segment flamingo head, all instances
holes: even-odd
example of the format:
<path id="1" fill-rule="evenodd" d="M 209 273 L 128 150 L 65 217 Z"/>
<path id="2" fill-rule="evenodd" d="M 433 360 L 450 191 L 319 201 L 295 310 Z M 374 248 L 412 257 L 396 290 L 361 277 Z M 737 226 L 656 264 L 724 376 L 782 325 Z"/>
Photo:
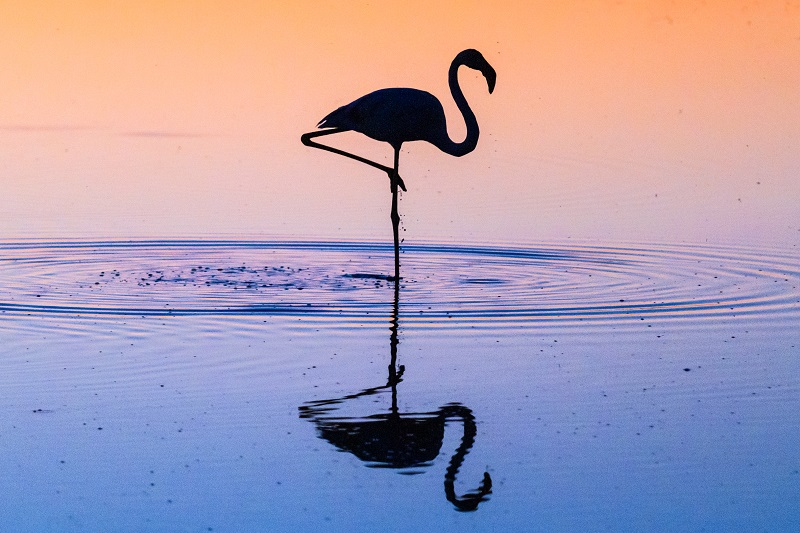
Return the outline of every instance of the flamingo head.
<path id="1" fill-rule="evenodd" d="M 468 49 L 459 53 L 454 60 L 453 64 L 460 64 L 481 72 L 487 80 L 489 94 L 493 92 L 496 81 L 496 72 L 480 52 L 474 49 Z"/>

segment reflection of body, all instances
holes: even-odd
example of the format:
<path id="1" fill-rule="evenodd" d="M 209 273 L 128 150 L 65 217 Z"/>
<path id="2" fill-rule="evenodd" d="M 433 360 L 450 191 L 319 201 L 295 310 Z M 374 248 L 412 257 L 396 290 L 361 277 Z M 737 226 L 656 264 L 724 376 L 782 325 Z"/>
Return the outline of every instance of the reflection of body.
<path id="1" fill-rule="evenodd" d="M 468 408 L 459 404 L 448 404 L 433 412 L 421 413 L 400 413 L 397 404 L 397 385 L 402 379 L 405 366 L 397 366 L 399 282 L 395 282 L 394 301 L 390 341 L 391 360 L 387 385 L 367 389 L 341 398 L 310 402 L 300 407 L 300 417 L 314 420 L 320 437 L 375 467 L 398 468 L 421 467 L 429 466 L 439 454 L 443 441 L 446 422 L 453 419 L 461 420 L 465 428 L 460 445 L 451 459 L 446 471 L 444 484 L 446 498 L 461 511 L 474 511 L 492 490 L 491 478 L 486 471 L 478 488 L 459 497 L 455 492 L 455 479 L 465 457 L 473 446 L 477 431 L 474 417 Z M 347 401 L 381 392 L 391 390 L 392 404 L 390 412 L 360 417 L 337 417 L 335 413 L 339 405 Z"/>
<path id="2" fill-rule="evenodd" d="M 452 95 L 465 120 L 467 134 L 464 141 L 457 143 L 449 139 L 443 107 L 437 98 L 427 92 L 408 88 L 392 88 L 375 91 L 339 108 L 328 115 L 317 125 L 324 130 L 303 134 L 301 140 L 305 145 L 325 150 L 351 158 L 379 169 L 387 173 L 391 181 L 393 230 L 395 254 L 395 279 L 399 279 L 399 245 L 398 234 L 399 216 L 397 206 L 398 187 L 405 191 L 406 187 L 399 173 L 399 153 L 403 143 L 418 140 L 427 141 L 446 153 L 455 156 L 463 156 L 476 148 L 479 135 L 478 123 L 459 86 L 457 75 L 458 67 L 465 66 L 480 71 L 486 78 L 490 94 L 494 89 L 496 77 L 495 71 L 477 50 L 463 50 L 452 62 L 449 73 L 449 83 Z M 379 141 L 387 142 L 394 148 L 394 164 L 392 168 L 344 151 L 317 143 L 311 139 L 344 131 L 356 131 Z"/>

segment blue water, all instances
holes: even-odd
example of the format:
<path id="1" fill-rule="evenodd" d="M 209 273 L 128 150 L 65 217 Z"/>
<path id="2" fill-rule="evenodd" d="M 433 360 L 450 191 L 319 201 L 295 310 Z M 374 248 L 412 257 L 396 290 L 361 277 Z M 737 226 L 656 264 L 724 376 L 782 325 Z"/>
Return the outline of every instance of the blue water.
<path id="1" fill-rule="evenodd" d="M 3 393 L 0 403 L 0 493 L 8 503 L 0 512 L 2 528 L 15 531 L 285 531 L 318 529 L 328 531 L 786 531 L 800 529 L 800 332 L 800 254 L 796 250 L 682 245 L 625 244 L 616 246 L 543 244 L 514 247 L 417 245 L 403 247 L 400 290 L 384 277 L 392 270 L 392 248 L 376 243 L 181 241 L 93 242 L 6 241 L 0 244 L 0 371 Z"/>

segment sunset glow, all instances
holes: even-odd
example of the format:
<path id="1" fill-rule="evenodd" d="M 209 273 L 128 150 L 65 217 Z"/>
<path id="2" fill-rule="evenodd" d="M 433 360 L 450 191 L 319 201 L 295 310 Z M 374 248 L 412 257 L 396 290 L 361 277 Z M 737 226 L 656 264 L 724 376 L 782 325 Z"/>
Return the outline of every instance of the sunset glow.
<path id="1" fill-rule="evenodd" d="M 0 6 L 0 79 L 4 96 L 0 101 L 0 230 L 6 237 L 89 233 L 110 236 L 180 236 L 216 233 L 386 238 L 389 193 L 384 177 L 355 163 L 306 149 L 297 140 L 330 110 L 380 87 L 407 86 L 430 90 L 445 104 L 453 137 L 463 136 L 463 123 L 449 95 L 445 73 L 454 54 L 467 47 L 479 48 L 498 72 L 497 91 L 488 96 L 477 73 L 461 71 L 462 85 L 481 126 L 482 138 L 475 153 L 457 160 L 419 143 L 406 145 L 401 170 L 410 191 L 402 197 L 403 224 L 417 238 L 474 240 L 599 239 L 798 241 L 800 109 L 796 102 L 800 78 L 800 2 L 660 2 L 621 4 L 614 2 L 509 2 L 496 5 L 449 2 L 346 3 L 180 2 L 83 2 L 3 2 Z M 355 137 L 339 140 L 375 157 L 389 158 L 388 147 Z"/>

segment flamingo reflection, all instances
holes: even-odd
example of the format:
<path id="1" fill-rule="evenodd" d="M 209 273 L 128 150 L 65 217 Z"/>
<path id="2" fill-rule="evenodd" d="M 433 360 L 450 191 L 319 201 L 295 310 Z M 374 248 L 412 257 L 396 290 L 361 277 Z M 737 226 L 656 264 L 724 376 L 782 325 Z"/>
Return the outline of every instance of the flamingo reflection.
<path id="1" fill-rule="evenodd" d="M 463 433 L 460 444 L 449 462 L 444 479 L 445 498 L 461 511 L 474 511 L 482 501 L 486 500 L 492 489 L 492 481 L 488 472 L 484 472 L 482 480 L 476 489 L 459 496 L 455 490 L 456 477 L 466 456 L 474 445 L 477 432 L 475 418 L 470 409 L 457 403 L 449 403 L 432 412 L 401 413 L 398 407 L 397 386 L 401 382 L 405 369 L 403 365 L 397 365 L 399 284 L 396 280 L 395 285 L 390 341 L 390 361 L 386 385 L 365 389 L 357 393 L 337 398 L 308 402 L 299 408 L 301 418 L 312 420 L 316 426 L 319 436 L 343 451 L 348 451 L 371 466 L 400 469 L 430 466 L 439 454 L 443 443 L 446 423 L 451 420 L 457 420 L 463 423 Z M 337 416 L 337 410 L 349 401 L 387 391 L 391 391 L 391 407 L 389 411 L 360 417 L 347 417 Z"/>

